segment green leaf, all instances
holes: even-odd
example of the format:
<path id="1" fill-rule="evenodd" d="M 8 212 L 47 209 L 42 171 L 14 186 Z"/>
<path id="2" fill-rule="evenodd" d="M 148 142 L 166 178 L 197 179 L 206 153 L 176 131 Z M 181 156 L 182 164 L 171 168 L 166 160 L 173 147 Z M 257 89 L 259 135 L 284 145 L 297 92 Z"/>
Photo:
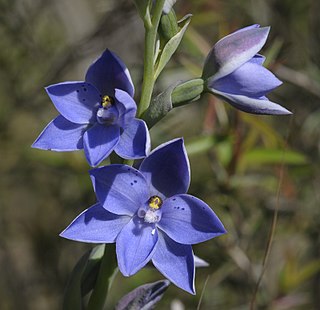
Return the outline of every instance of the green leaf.
<path id="1" fill-rule="evenodd" d="M 280 288 L 282 292 L 286 294 L 295 290 L 300 286 L 306 281 L 307 281 L 312 277 L 316 275 L 320 270 L 320 260 L 315 260 L 303 265 L 297 261 L 295 257 L 289 259 L 283 269 L 280 275 Z"/>
<path id="2" fill-rule="evenodd" d="M 75 310 L 79 310 L 83 309 L 83 303 L 82 299 L 81 288 L 82 276 L 87 264 L 88 259 L 90 256 L 90 252 L 92 251 L 88 251 L 82 256 L 74 268 L 71 274 L 66 288 L 65 291 L 63 302 L 63 309 L 66 310 L 74 309 Z"/>
<path id="3" fill-rule="evenodd" d="M 285 141 L 284 140 L 281 136 L 274 128 L 271 123 L 269 123 L 260 118 L 255 117 L 255 116 L 244 113 L 241 113 L 240 118 L 245 122 L 251 127 L 251 131 L 249 132 L 253 132 L 256 136 L 256 139 L 253 139 L 252 144 L 251 142 L 246 140 L 244 143 L 244 149 L 252 148 L 252 147 L 258 138 L 263 140 L 265 146 L 269 148 L 274 149 L 278 147 L 280 145 L 285 145 Z"/>
<path id="4" fill-rule="evenodd" d="M 201 153 L 203 153 L 209 151 L 212 147 L 216 145 L 216 141 L 215 137 L 211 136 L 204 136 L 202 137 L 198 137 L 195 139 L 186 143 L 186 149 L 189 156 L 195 155 Z"/>
<path id="5" fill-rule="evenodd" d="M 95 247 L 84 254 L 79 260 L 73 270 L 70 277 L 65 291 L 63 303 L 63 310 L 79 310 L 84 309 L 83 298 L 86 295 L 93 289 L 96 283 L 105 249 L 105 244 L 95 246 Z M 110 282 L 109 288 L 118 269 L 116 268 L 110 275 L 109 279 L 105 280 Z"/>
<path id="6" fill-rule="evenodd" d="M 93 288 L 96 282 L 100 267 L 105 248 L 105 247 L 106 246 L 103 244 L 96 246 L 92 249 L 82 276 L 82 281 L 81 290 L 82 296 L 84 296 L 90 292 Z"/>
<path id="7" fill-rule="evenodd" d="M 279 164 L 283 163 L 287 164 L 298 165 L 305 164 L 307 161 L 304 155 L 294 151 L 286 151 L 279 149 L 267 149 L 261 148 L 263 149 L 256 149 L 250 150 L 242 154 L 240 159 L 239 166 L 241 170 L 245 169 L 248 166 L 253 166 L 265 164 Z"/>
<path id="8" fill-rule="evenodd" d="M 155 72 L 154 79 L 158 79 L 157 78 L 171 58 L 174 53 L 178 47 L 189 24 L 191 20 L 192 15 L 188 13 L 180 22 L 182 25 L 182 27 L 178 33 L 169 40 L 163 49 L 158 63 Z"/>
<path id="9" fill-rule="evenodd" d="M 193 140 L 186 142 L 186 149 L 189 156 L 197 155 L 203 153 L 207 152 L 213 149 L 219 161 L 223 166 L 227 166 L 232 158 L 233 140 L 229 138 L 221 138 L 214 136 L 201 136 L 193 139 Z"/>
<path id="10" fill-rule="evenodd" d="M 308 280 L 312 277 L 316 275 L 320 270 L 320 260 L 315 260 L 310 262 L 304 266 L 299 270 L 298 271 L 295 281 L 291 284 L 295 287 L 296 287 Z"/>
<path id="11" fill-rule="evenodd" d="M 142 118 L 147 124 L 149 129 L 152 127 L 166 115 L 172 108 L 172 101 L 171 96 L 173 91 L 176 86 L 176 84 L 172 85 L 168 88 L 168 89 L 161 93 L 152 100 L 149 107 L 148 108 L 142 116 Z"/>
<path id="12" fill-rule="evenodd" d="M 101 253 L 102 249 L 97 249 L 100 251 L 93 257 L 99 259 L 101 257 L 100 261 L 101 261 L 97 276 L 95 277 L 94 286 L 87 306 L 87 310 L 96 310 L 103 309 L 108 295 L 108 293 L 111 287 L 115 277 L 118 271 L 116 258 L 115 251 L 115 244 L 105 244 L 103 249 L 104 251 L 102 256 Z"/>

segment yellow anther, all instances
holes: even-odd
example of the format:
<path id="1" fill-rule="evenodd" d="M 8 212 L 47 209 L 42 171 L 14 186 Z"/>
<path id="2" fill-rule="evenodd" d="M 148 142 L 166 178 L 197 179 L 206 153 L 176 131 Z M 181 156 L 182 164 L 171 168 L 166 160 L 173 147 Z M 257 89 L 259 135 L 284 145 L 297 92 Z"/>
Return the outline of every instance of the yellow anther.
<path id="1" fill-rule="evenodd" d="M 113 98 L 107 95 L 103 96 L 102 99 L 101 104 L 103 108 L 106 108 L 113 104 L 114 101 Z"/>
<path id="2" fill-rule="evenodd" d="M 161 205 L 162 205 L 162 201 L 160 197 L 156 196 L 153 196 L 149 199 L 148 204 L 149 202 L 149 207 L 152 209 L 156 210 L 160 209 Z"/>

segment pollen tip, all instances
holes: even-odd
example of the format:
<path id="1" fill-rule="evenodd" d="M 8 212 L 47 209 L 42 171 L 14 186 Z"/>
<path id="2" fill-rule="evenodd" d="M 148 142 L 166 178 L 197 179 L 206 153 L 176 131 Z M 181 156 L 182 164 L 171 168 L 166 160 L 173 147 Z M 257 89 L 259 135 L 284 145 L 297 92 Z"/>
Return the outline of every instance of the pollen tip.
<path id="1" fill-rule="evenodd" d="M 156 210 L 160 209 L 160 208 L 162 204 L 162 199 L 158 196 L 154 196 L 150 197 L 150 198 L 148 203 L 150 208 Z"/>
<path id="2" fill-rule="evenodd" d="M 103 108 L 107 108 L 108 107 L 114 103 L 114 99 L 111 97 L 107 95 L 105 95 L 102 97 L 101 104 Z"/>

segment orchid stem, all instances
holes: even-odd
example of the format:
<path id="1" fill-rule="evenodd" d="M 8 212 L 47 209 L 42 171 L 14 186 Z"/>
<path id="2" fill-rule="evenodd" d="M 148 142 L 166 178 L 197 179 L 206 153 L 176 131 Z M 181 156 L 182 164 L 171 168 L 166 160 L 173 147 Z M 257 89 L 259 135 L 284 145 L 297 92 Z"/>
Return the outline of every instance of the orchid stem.
<path id="1" fill-rule="evenodd" d="M 144 112 L 146 111 L 150 104 L 151 99 L 154 87 L 155 79 L 154 75 L 155 71 L 154 69 L 155 55 L 155 49 L 157 36 L 157 32 L 165 0 L 157 0 L 155 3 L 151 20 L 150 24 L 150 16 L 148 13 L 144 19 L 145 35 L 144 63 L 144 68 L 142 90 L 140 102 L 138 106 L 138 117 L 141 117 Z"/>
<path id="2" fill-rule="evenodd" d="M 150 19 L 150 10 L 144 19 L 145 35 L 144 66 L 144 71 L 141 98 L 137 114 L 139 118 L 149 106 L 153 91 L 155 80 L 154 74 L 155 48 L 159 24 L 165 0 L 159 0 L 155 2 L 152 16 Z M 99 272 L 94 289 L 90 297 L 87 309 L 90 310 L 102 310 L 104 306 L 110 286 L 114 277 L 117 264 L 110 245 L 106 245 Z M 124 162 L 132 166 L 133 161 L 129 160 Z"/>
<path id="3" fill-rule="evenodd" d="M 105 302 L 107 298 L 108 292 L 111 286 L 115 276 L 118 270 L 117 265 L 116 258 L 114 252 L 114 246 L 111 244 L 106 244 L 105 247 L 104 255 L 103 255 L 98 275 L 93 292 L 92 293 L 89 300 L 87 310 L 100 310 L 104 309 Z"/>

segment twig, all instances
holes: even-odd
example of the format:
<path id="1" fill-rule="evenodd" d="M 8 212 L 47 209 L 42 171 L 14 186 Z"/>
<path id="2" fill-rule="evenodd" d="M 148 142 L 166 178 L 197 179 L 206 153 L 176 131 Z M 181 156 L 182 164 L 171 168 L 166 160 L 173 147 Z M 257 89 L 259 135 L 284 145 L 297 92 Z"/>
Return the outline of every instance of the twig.
<path id="1" fill-rule="evenodd" d="M 203 298 L 206 287 L 210 277 L 210 275 L 208 275 L 206 279 L 202 290 L 201 293 L 197 307 L 197 309 L 195 310 L 200 310 L 200 308 Z"/>

